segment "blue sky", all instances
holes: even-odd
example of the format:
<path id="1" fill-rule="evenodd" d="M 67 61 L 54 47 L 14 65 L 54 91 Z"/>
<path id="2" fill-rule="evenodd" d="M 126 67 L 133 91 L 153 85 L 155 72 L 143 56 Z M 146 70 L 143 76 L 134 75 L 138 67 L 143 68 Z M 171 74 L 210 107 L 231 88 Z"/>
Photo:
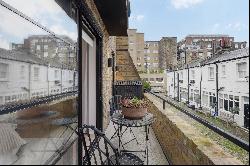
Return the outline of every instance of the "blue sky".
<path id="1" fill-rule="evenodd" d="M 145 40 L 160 40 L 161 37 L 166 36 L 177 36 L 179 41 L 189 34 L 227 34 L 235 37 L 235 41 L 245 41 L 249 42 L 249 0 L 130 0 L 131 4 L 131 16 L 129 20 L 129 27 L 138 29 L 139 32 L 145 33 Z"/>

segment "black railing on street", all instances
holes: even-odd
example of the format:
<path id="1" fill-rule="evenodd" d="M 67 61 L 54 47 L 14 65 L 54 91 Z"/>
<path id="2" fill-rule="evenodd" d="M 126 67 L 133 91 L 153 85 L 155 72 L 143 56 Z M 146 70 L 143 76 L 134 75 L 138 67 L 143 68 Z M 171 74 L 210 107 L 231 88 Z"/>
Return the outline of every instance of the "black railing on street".
<path id="1" fill-rule="evenodd" d="M 62 98 L 72 96 L 77 95 L 78 91 L 70 91 L 72 92 L 67 92 L 54 95 L 46 96 L 47 97 L 35 98 L 30 100 L 26 102 L 20 103 L 15 103 L 7 105 L 2 105 L 4 106 L 0 107 L 0 115 L 11 113 L 22 110 L 38 106 L 44 104 L 46 104 L 55 100 L 62 99 Z"/>
<path id="2" fill-rule="evenodd" d="M 249 143 L 222 129 L 214 125 L 202 118 L 194 114 L 189 111 L 186 110 L 180 106 L 171 101 L 164 98 L 163 97 L 151 92 L 148 92 L 151 94 L 155 96 L 163 101 L 163 108 L 165 108 L 165 102 L 173 106 L 190 117 L 203 125 L 208 128 L 225 138 L 237 145 L 245 150 L 249 152 Z"/>

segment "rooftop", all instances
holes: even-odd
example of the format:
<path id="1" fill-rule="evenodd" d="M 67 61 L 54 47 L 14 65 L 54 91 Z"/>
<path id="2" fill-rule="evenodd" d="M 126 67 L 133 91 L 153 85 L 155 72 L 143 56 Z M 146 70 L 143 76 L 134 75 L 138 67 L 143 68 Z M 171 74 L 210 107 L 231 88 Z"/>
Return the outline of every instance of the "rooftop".
<path id="1" fill-rule="evenodd" d="M 191 34 L 189 35 L 185 37 L 229 37 L 229 35 L 221 34 Z"/>
<path id="2" fill-rule="evenodd" d="M 24 62 L 28 63 L 41 65 L 48 66 L 49 63 L 50 67 L 62 68 L 66 68 L 65 67 L 64 65 L 55 60 L 52 60 L 48 62 L 47 61 L 40 58 L 32 54 L 27 51 L 23 50 L 8 50 L 1 48 L 0 49 L 0 58 L 10 60 L 22 62 Z"/>

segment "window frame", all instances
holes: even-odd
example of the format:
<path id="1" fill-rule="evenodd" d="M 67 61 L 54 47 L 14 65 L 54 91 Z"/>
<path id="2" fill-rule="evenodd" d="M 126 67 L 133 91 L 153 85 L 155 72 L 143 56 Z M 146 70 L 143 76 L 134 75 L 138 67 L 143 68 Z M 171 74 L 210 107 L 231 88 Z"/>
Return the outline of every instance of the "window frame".
<path id="1" fill-rule="evenodd" d="M 3 77 L 2 79 L 0 76 L 0 82 L 8 81 L 9 79 L 10 65 L 8 63 L 0 62 L 0 66 L 1 64 L 7 68 L 5 69 L 6 71 L 0 71 L 0 73 L 4 73 L 5 72 L 5 78 Z"/>

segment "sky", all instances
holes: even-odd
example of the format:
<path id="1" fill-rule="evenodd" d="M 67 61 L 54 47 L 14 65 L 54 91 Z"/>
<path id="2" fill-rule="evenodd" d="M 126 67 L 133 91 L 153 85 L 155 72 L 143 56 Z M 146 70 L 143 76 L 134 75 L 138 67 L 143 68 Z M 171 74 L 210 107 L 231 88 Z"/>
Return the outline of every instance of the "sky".
<path id="1" fill-rule="evenodd" d="M 235 41 L 245 41 L 249 42 L 249 0 L 130 0 L 131 4 L 131 15 L 129 19 L 129 27 L 138 29 L 138 32 L 142 32 L 145 33 L 145 40 L 159 40 L 163 37 L 173 37 L 177 36 L 179 41 L 189 34 L 227 34 L 235 37 Z M 2 0 L 17 9 L 49 29 L 58 35 L 67 35 L 76 41 L 77 35 L 77 26 L 53 0 Z M 4 48 L 9 49 L 10 42 L 22 43 L 24 38 L 26 38 L 30 35 L 39 34 L 47 34 L 47 33 L 14 14 L 0 5 L 0 48 Z"/>
<path id="2" fill-rule="evenodd" d="M 53 32 L 58 35 L 64 35 L 68 36 L 75 41 L 77 40 L 77 26 L 72 19 L 70 19 L 62 9 L 58 6 L 54 0 L 2 0 L 20 11 L 27 16 L 38 22 L 49 29 Z M 9 49 L 10 42 L 19 43 L 23 43 L 24 39 L 31 35 L 48 35 L 48 33 L 39 28 L 13 13 L 8 10 L 0 5 L 0 47 L 1 48 Z"/>
<path id="3" fill-rule="evenodd" d="M 249 44 L 249 0 L 130 0 L 131 4 L 131 15 L 129 19 L 129 28 L 138 29 L 138 32 L 145 33 L 145 40 L 159 40 L 163 37 L 177 37 L 178 42 L 190 34 L 226 34 L 235 37 L 235 41 L 247 41 Z"/>

